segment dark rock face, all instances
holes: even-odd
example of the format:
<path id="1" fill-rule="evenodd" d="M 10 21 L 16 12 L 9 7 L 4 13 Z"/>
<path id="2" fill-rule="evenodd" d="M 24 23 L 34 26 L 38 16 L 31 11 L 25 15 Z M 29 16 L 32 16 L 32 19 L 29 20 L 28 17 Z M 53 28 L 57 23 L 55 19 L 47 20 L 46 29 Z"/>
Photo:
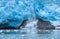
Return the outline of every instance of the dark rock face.
<path id="1" fill-rule="evenodd" d="M 44 21 L 40 19 L 39 18 L 37 25 L 38 25 L 37 29 L 54 29 L 56 28 L 52 25 L 51 25 L 49 21 Z"/>

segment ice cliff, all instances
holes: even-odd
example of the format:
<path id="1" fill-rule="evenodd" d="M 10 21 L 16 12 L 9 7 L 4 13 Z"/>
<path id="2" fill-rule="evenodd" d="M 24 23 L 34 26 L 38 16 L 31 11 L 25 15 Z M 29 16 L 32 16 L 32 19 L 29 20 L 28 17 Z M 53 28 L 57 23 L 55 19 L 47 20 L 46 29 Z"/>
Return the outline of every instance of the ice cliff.
<path id="1" fill-rule="evenodd" d="M 24 20 L 28 20 L 26 19 L 34 17 L 33 14 L 37 15 L 35 16 L 37 19 L 41 19 L 45 21 L 50 21 L 52 25 L 56 25 L 54 26 L 60 25 L 60 1 L 58 0 L 47 0 L 49 1 L 45 0 L 0 0 L 0 24 L 2 24 L 7 23 L 9 26 L 16 27 L 16 28 L 20 26 Z"/>

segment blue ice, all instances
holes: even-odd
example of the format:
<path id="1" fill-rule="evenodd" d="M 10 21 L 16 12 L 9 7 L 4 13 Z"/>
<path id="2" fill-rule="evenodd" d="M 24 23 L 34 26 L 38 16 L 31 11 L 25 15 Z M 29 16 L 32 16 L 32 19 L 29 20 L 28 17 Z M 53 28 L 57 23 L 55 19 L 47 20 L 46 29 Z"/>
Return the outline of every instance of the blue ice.
<path id="1" fill-rule="evenodd" d="M 32 16 L 33 13 L 37 16 L 35 17 L 41 19 L 45 21 L 50 21 L 52 25 L 56 25 L 56 26 L 60 24 L 60 5 L 58 4 L 60 4 L 59 0 L 55 0 L 54 2 L 54 0 L 50 0 L 46 1 L 47 0 L 0 0 L 0 24 L 3 23 L 7 23 L 9 26 L 16 27 L 16 28 L 20 26 L 24 20 L 28 20 L 27 19 L 32 17 L 33 15 Z"/>

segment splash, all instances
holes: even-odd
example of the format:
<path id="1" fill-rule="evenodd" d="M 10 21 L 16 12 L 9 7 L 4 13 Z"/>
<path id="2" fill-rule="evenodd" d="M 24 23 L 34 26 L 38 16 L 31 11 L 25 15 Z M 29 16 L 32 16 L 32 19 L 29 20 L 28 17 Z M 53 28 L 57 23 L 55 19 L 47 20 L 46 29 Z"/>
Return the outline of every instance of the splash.
<path id="1" fill-rule="evenodd" d="M 30 33 L 34 33 L 33 34 L 37 32 L 37 28 L 36 30 L 38 20 L 28 20 L 26 26 L 25 24 L 26 28 L 25 26 L 24 31 L 25 31 L 30 34 Z M 30 21 L 30 22 L 29 23 L 29 21 Z"/>
<path id="2" fill-rule="evenodd" d="M 37 33 L 37 29 L 35 28 L 37 28 L 37 24 L 38 20 L 36 19 L 35 10 L 34 12 L 34 7 L 30 6 L 32 11 L 32 15 L 29 19 L 28 17 L 27 24 L 26 23 L 25 28 L 23 29 L 26 33 L 31 34 L 36 34 Z"/>

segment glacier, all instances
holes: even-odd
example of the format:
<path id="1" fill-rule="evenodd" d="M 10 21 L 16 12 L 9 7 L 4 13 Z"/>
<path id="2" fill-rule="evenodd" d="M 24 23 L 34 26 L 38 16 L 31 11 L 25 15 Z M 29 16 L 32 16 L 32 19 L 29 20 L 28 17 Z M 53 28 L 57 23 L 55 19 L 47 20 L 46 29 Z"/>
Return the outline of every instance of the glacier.
<path id="1" fill-rule="evenodd" d="M 24 20 L 28 20 L 27 19 L 32 17 L 33 10 L 32 12 L 32 10 L 33 6 L 32 8 L 33 4 L 33 2 L 32 4 L 33 0 L 28 1 L 30 0 L 0 0 L 0 24 L 8 23 L 6 24 L 9 26 L 11 26 L 17 28 L 21 25 Z M 30 4 L 31 4 L 31 5 L 30 6 Z"/>
<path id="2" fill-rule="evenodd" d="M 58 4 L 60 4 L 59 0 L 47 0 L 49 1 L 43 0 L 0 0 L 0 24 L 8 23 L 7 24 L 7 25 L 17 28 L 21 25 L 23 21 L 29 19 L 29 18 L 33 18 L 34 17 L 33 14 L 35 14 L 35 18 L 45 20 L 43 21 L 47 21 L 51 22 L 52 25 L 56 26 L 60 25 L 60 5 Z"/>
<path id="3" fill-rule="evenodd" d="M 52 25 L 56 26 L 60 26 L 60 5 L 58 4 L 60 4 L 59 0 L 54 0 L 56 1 L 52 0 L 47 0 L 49 1 L 43 0 L 45 1 L 41 0 L 42 1 L 35 1 L 38 2 L 35 6 L 37 6 L 35 9 L 37 18 L 42 19 L 42 20 L 51 22 Z"/>

